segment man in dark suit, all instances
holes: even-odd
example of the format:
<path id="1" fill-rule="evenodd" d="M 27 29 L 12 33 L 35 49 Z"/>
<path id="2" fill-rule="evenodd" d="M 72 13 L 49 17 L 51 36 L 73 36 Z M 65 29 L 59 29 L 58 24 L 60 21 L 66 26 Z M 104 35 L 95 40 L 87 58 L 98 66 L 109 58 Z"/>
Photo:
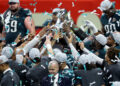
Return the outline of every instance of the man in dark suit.
<path id="1" fill-rule="evenodd" d="M 50 74 L 45 77 L 44 78 L 42 81 L 42 85 L 40 86 L 72 86 L 72 82 L 71 81 L 68 77 L 62 76 L 59 72 L 59 63 L 58 65 L 57 61 L 50 61 L 48 67 L 49 73 Z"/>
<path id="2" fill-rule="evenodd" d="M 0 86 L 20 86 L 19 82 L 20 84 L 20 81 L 19 76 L 14 72 L 12 70 L 9 66 L 8 60 L 7 57 L 3 56 L 0 56 L 0 70 L 3 74 L 3 76 L 0 83 Z"/>
<path id="3" fill-rule="evenodd" d="M 29 70 L 26 75 L 28 82 L 30 82 L 31 85 L 29 86 L 42 86 L 40 85 L 42 80 L 48 73 L 48 64 L 50 60 L 51 62 L 51 59 L 49 57 L 45 56 L 40 57 L 40 51 L 36 48 L 32 48 L 29 53 L 29 56 L 31 60 L 31 61 L 36 65 L 29 69 Z"/>

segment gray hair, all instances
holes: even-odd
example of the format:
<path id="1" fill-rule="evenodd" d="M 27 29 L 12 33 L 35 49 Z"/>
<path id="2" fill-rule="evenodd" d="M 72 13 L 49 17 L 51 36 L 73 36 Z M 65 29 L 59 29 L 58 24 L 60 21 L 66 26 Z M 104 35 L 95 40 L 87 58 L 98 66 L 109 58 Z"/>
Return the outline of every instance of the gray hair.
<path id="1" fill-rule="evenodd" d="M 53 64 L 59 67 L 59 65 L 57 61 L 53 60 L 54 61 L 50 61 L 48 65 L 48 69 L 52 64 L 53 66 Z"/>

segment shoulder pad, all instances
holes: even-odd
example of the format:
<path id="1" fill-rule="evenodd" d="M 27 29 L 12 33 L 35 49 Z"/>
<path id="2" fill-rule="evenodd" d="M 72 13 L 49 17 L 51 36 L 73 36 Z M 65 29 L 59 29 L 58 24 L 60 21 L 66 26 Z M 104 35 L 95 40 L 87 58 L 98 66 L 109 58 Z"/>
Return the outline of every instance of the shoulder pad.
<path id="1" fill-rule="evenodd" d="M 119 14 L 120 14 L 120 10 L 115 11 Z"/>
<path id="2" fill-rule="evenodd" d="M 24 9 L 24 12 L 26 16 L 32 16 L 32 12 L 28 9 Z"/>

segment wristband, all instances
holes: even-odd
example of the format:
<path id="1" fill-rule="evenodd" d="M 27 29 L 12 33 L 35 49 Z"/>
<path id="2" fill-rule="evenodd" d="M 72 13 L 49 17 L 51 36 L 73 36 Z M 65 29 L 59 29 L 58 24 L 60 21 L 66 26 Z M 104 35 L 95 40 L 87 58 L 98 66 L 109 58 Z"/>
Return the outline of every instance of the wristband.
<path id="1" fill-rule="evenodd" d="M 47 49 L 52 49 L 51 45 L 49 44 L 46 45 Z"/>

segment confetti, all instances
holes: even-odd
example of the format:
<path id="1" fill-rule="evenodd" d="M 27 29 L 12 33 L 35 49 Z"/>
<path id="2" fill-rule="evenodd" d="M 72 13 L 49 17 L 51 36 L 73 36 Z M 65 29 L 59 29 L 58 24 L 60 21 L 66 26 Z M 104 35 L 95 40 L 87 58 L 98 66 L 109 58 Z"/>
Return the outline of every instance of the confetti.
<path id="1" fill-rule="evenodd" d="M 53 77 L 54 75 L 53 74 L 49 74 L 48 77 Z"/>
<path id="2" fill-rule="evenodd" d="M 36 6 L 37 2 L 36 2 L 32 5 L 35 6 Z"/>
<path id="3" fill-rule="evenodd" d="M 85 71 L 87 70 L 85 63 L 83 66 Z"/>
<path id="4" fill-rule="evenodd" d="M 79 37 L 76 37 L 77 42 L 81 42 L 81 41 Z"/>
<path id="5" fill-rule="evenodd" d="M 53 15 L 45 11 L 43 14 L 43 15 L 47 15 L 51 16 Z"/>
<path id="6" fill-rule="evenodd" d="M 82 77 L 78 77 L 80 76 L 76 77 L 78 79 L 82 79 Z"/>
<path id="7" fill-rule="evenodd" d="M 45 44 L 43 44 L 43 48 L 46 48 Z"/>
<path id="8" fill-rule="evenodd" d="M 84 13 L 80 15 L 84 16 L 82 17 L 87 17 L 88 15 L 89 14 Z"/>
<path id="9" fill-rule="evenodd" d="M 28 29 L 26 33 L 28 35 L 30 31 Z"/>
<path id="10" fill-rule="evenodd" d="M 36 12 L 36 8 L 34 8 L 34 14 Z"/>
<path id="11" fill-rule="evenodd" d="M 64 50 L 64 53 L 69 52 L 66 50 Z"/>
<path id="12" fill-rule="evenodd" d="M 62 3 L 61 1 L 58 5 L 59 8 L 62 4 Z"/>
<path id="13" fill-rule="evenodd" d="M 78 67 L 73 67 L 76 69 L 78 69 Z"/>
<path id="14" fill-rule="evenodd" d="M 85 12 L 85 10 L 78 10 L 78 13 Z"/>
<path id="15" fill-rule="evenodd" d="M 76 6 L 75 5 L 73 1 L 72 3 L 72 7 Z"/>
<path id="16" fill-rule="evenodd" d="M 90 13 L 93 14 L 97 11 L 95 10 L 94 10 Z"/>
<path id="17" fill-rule="evenodd" d="M 32 6 L 32 3 L 29 4 Z"/>
<path id="18" fill-rule="evenodd" d="M 120 57 L 120 52 L 119 54 L 119 59 Z"/>
<path id="19" fill-rule="evenodd" d="M 74 28 L 75 31 L 80 29 L 78 29 L 78 28 Z"/>
<path id="20" fill-rule="evenodd" d="M 89 86 L 93 86 L 96 82 L 95 81 L 91 83 L 90 82 Z"/>
<path id="21" fill-rule="evenodd" d="M 34 60 L 32 61 L 36 63 L 36 60 Z"/>

